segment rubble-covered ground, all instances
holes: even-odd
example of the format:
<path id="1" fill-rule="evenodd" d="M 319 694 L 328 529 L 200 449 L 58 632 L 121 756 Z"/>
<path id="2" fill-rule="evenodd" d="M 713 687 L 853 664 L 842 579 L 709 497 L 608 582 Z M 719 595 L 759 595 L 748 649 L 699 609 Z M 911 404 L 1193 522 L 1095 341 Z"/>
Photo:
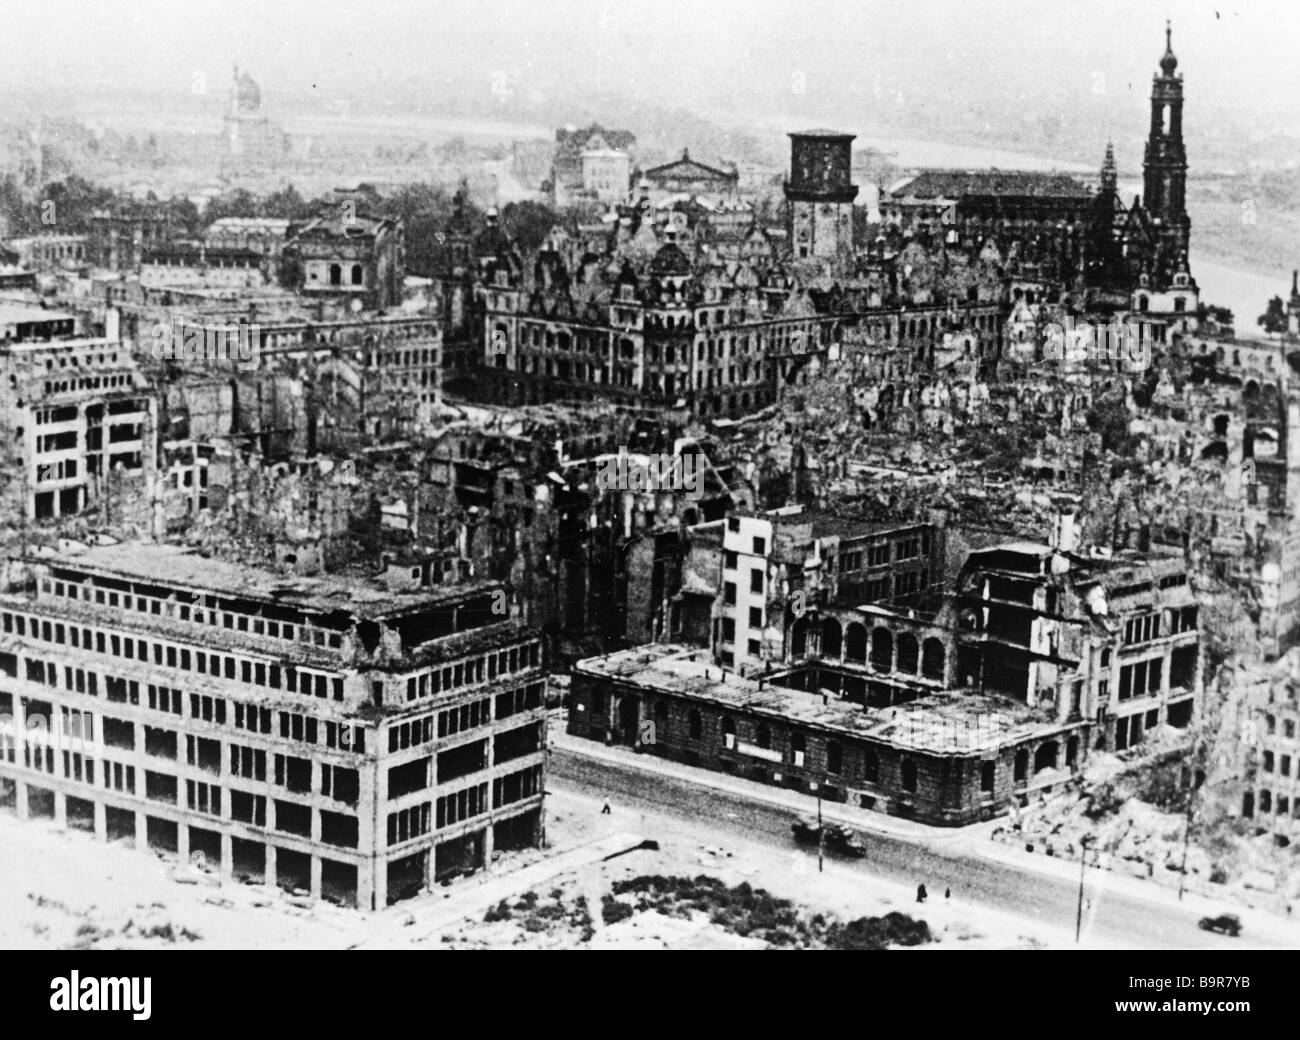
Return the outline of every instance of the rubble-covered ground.
<path id="1" fill-rule="evenodd" d="M 811 912 L 790 899 L 778 897 L 745 881 L 730 885 L 716 876 L 700 874 L 693 877 L 653 875 L 628 876 L 609 883 L 596 909 L 577 879 L 551 890 L 545 898 L 530 890 L 514 901 L 504 899 L 485 913 L 481 928 L 470 925 L 457 935 L 443 936 L 448 945 L 494 947 L 518 944 L 579 948 L 696 948 L 875 949 L 918 946 L 936 941 L 927 922 L 897 911 L 845 921 L 821 912 Z M 600 931 L 592 910 L 598 910 Z"/>
<path id="2" fill-rule="evenodd" d="M 1078 860 L 1085 839 L 1090 865 L 1178 887 L 1245 905 L 1281 912 L 1300 900 L 1300 846 L 1281 844 L 1270 834 L 1255 835 L 1255 828 L 1228 811 L 1234 794 L 1230 761 L 1211 758 L 1208 774 L 1192 796 L 1187 757 L 1187 735 L 1163 726 L 1127 758 L 1094 752 L 1080 787 L 1064 790 L 1014 813 L 1006 824 L 994 829 L 993 838 L 1045 854 Z M 1188 841 L 1189 797 L 1193 830 Z"/>

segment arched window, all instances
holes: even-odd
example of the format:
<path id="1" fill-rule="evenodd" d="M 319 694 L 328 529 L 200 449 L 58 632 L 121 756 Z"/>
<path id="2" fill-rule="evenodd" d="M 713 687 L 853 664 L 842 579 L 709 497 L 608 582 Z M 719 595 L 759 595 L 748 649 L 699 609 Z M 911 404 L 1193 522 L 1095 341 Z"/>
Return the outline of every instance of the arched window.
<path id="1" fill-rule="evenodd" d="M 359 264 L 354 264 L 351 269 L 351 284 L 355 286 L 363 285 L 363 267 Z"/>
<path id="2" fill-rule="evenodd" d="M 337 286 L 342 284 L 342 269 L 340 264 L 329 264 L 329 284 Z"/>
<path id="3" fill-rule="evenodd" d="M 944 678 L 946 658 L 945 649 L 941 640 L 932 636 L 924 641 L 923 648 L 922 671 L 923 677 L 939 680 Z"/>
<path id="4" fill-rule="evenodd" d="M 904 633 L 899 636 L 898 643 L 898 651 L 897 670 L 914 674 L 918 671 L 918 644 L 916 638 L 910 633 Z"/>
<path id="5" fill-rule="evenodd" d="M 868 748 L 864 753 L 863 767 L 864 779 L 868 781 L 877 781 L 879 777 L 879 758 L 877 752 L 872 748 Z"/>
<path id="6" fill-rule="evenodd" d="M 1048 769 L 1056 769 L 1059 752 L 1059 745 L 1054 741 L 1047 741 L 1036 750 L 1034 761 L 1034 769 L 1035 773 Z"/>
<path id="7" fill-rule="evenodd" d="M 688 715 L 688 730 L 690 739 L 697 740 L 701 738 L 702 734 L 702 719 L 700 713 L 697 709 L 692 708 Z"/>
<path id="8" fill-rule="evenodd" d="M 892 667 L 893 645 L 892 635 L 888 629 L 883 627 L 876 627 L 872 633 L 872 639 L 871 662 L 873 667 L 880 671 L 889 671 Z"/>
<path id="9" fill-rule="evenodd" d="M 1015 781 L 1022 782 L 1026 780 L 1028 768 L 1029 754 L 1027 750 L 1022 748 L 1016 753 L 1014 761 L 1014 770 L 1013 777 Z"/>
<path id="10" fill-rule="evenodd" d="M 842 748 L 838 741 L 829 741 L 826 747 L 826 753 L 827 771 L 831 773 L 838 774 L 842 771 Z"/>
<path id="11" fill-rule="evenodd" d="M 867 650 L 867 632 L 864 625 L 856 623 L 851 623 L 846 630 L 845 647 L 845 656 L 847 660 L 859 663 L 865 663 Z"/>
<path id="12" fill-rule="evenodd" d="M 909 759 L 904 759 L 902 763 L 901 773 L 902 783 L 904 790 L 911 792 L 917 791 L 917 768 L 914 762 Z"/>
<path id="13" fill-rule="evenodd" d="M 760 723 L 757 728 L 756 733 L 756 742 L 758 746 L 763 749 L 771 749 L 771 734 L 770 727 L 765 723 Z"/>
<path id="14" fill-rule="evenodd" d="M 807 651 L 807 638 L 808 624 L 807 617 L 798 617 L 793 626 L 791 639 L 792 645 L 792 656 L 796 658 L 804 656 Z"/>
<path id="15" fill-rule="evenodd" d="M 821 652 L 824 657 L 838 658 L 841 653 L 841 627 L 839 621 L 833 618 L 827 618 L 823 623 Z"/>

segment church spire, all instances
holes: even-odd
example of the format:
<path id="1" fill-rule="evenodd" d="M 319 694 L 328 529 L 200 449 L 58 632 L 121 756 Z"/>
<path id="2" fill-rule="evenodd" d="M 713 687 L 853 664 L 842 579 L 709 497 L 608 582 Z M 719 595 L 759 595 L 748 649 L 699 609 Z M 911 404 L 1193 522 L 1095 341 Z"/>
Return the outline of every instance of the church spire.
<path id="1" fill-rule="evenodd" d="M 1101 170 L 1101 187 L 1103 192 L 1112 193 L 1117 190 L 1117 171 L 1112 140 L 1108 140 L 1104 161 Z"/>
<path id="2" fill-rule="evenodd" d="M 1160 65 L 1166 76 L 1172 76 L 1177 68 L 1177 58 L 1172 50 L 1171 33 L 1172 35 L 1171 21 L 1167 20 L 1166 31 L 1166 51 L 1160 62 Z"/>

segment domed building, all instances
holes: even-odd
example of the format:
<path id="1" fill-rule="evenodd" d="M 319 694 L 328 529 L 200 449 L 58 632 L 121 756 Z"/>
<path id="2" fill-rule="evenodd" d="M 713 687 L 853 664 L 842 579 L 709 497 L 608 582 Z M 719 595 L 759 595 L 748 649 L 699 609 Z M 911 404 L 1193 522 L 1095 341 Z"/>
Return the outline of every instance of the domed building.
<path id="1" fill-rule="evenodd" d="M 247 72 L 234 66 L 229 106 L 223 122 L 223 165 L 236 167 L 269 164 L 281 161 L 289 154 L 290 138 L 263 113 L 260 87 Z"/>

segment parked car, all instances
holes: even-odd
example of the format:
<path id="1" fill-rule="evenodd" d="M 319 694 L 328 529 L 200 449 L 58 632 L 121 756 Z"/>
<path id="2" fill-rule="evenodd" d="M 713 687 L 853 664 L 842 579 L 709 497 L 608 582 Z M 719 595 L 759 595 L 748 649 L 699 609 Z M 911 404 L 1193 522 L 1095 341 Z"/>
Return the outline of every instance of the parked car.
<path id="1" fill-rule="evenodd" d="M 1200 919 L 1199 926 L 1202 930 L 1216 932 L 1234 937 L 1240 934 L 1242 926 L 1239 917 L 1233 914 L 1222 914 L 1215 917 L 1205 917 Z"/>
<path id="2" fill-rule="evenodd" d="M 800 817 L 792 825 L 792 832 L 797 843 L 804 845 L 818 845 L 824 831 L 824 846 L 826 850 L 853 857 L 863 857 L 867 850 L 859 835 L 850 828 L 836 822 L 827 822 L 821 827 L 815 819 L 808 817 Z"/>

